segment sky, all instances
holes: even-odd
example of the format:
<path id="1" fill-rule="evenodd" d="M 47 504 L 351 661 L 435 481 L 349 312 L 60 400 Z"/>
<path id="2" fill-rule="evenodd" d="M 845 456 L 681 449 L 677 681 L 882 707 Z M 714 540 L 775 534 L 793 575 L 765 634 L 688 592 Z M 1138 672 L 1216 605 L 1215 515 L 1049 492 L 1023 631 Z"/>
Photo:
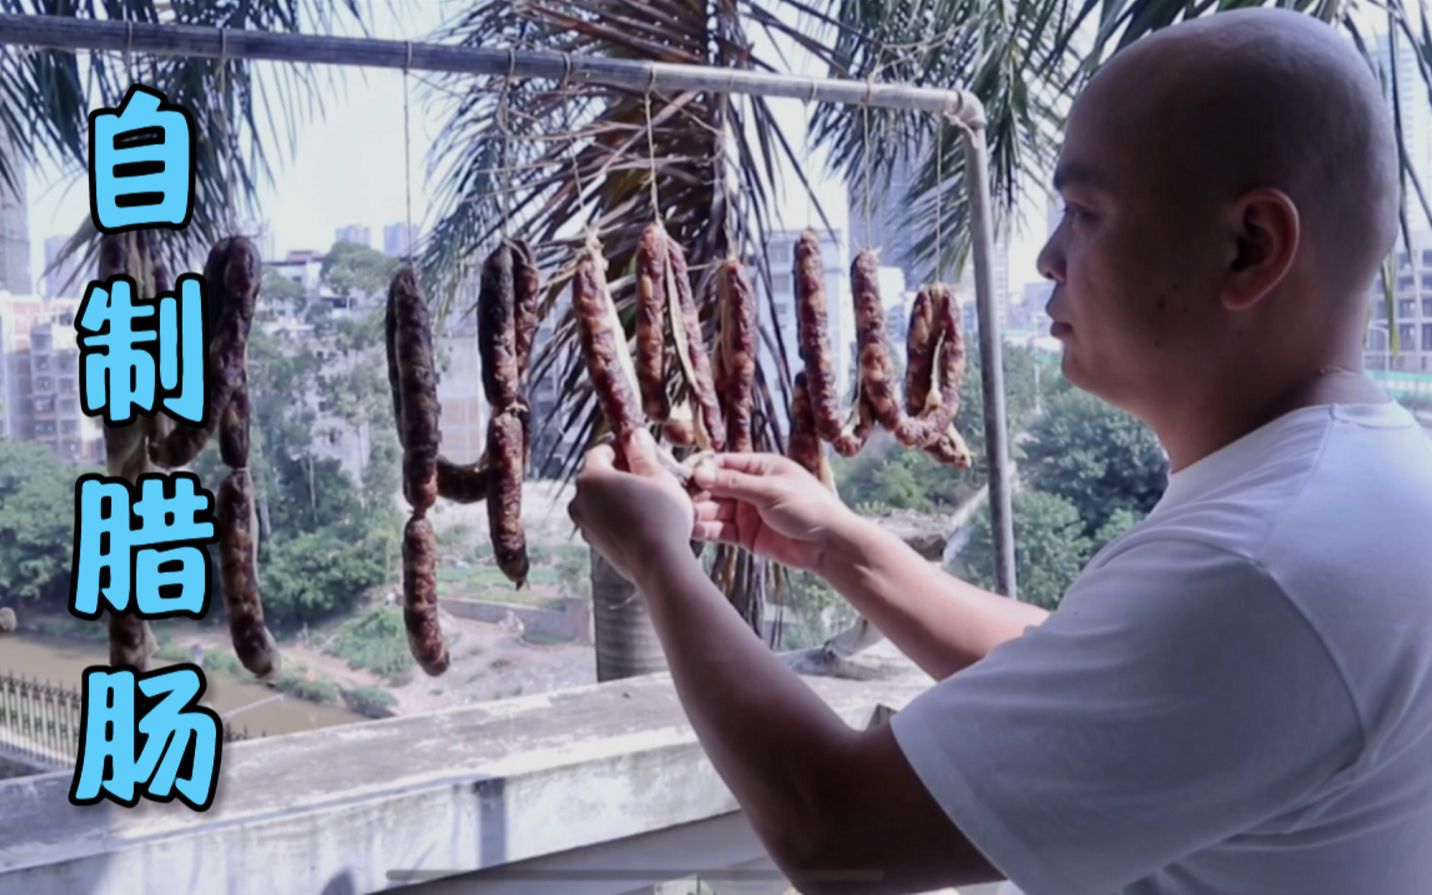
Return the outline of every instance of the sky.
<path id="1" fill-rule="evenodd" d="M 411 190 L 413 219 L 424 231 L 431 222 L 427 200 L 437 187 L 427 179 L 427 153 L 442 125 L 440 108 L 414 74 L 409 80 L 410 136 L 403 127 L 404 79 L 402 72 L 380 69 L 348 69 L 339 89 L 325 95 L 318 119 L 300 124 L 294 154 L 281 147 L 274 160 L 275 183 L 263 186 L 257 206 L 262 217 L 249 225 L 270 230 L 278 255 L 294 249 L 328 249 L 337 228 L 352 224 L 368 225 L 374 247 L 382 249 L 382 226 L 406 220 L 406 193 Z M 52 236 L 69 234 L 89 215 L 83 170 L 58 171 L 53 164 L 44 164 L 28 172 L 31 273 L 39 281 L 44 265 L 44 240 Z M 453 4 L 396 0 L 371 6 L 374 35 L 385 38 L 420 40 L 442 22 L 443 10 L 458 8 Z M 1039 279 L 1033 265 L 1045 233 L 1042 203 L 1026 209 L 1036 232 L 1015 236 L 1010 245 L 1010 285 L 1017 294 L 1021 283 Z M 797 180 L 787 176 L 782 203 L 785 227 L 802 227 L 816 220 Z M 833 226 L 844 229 L 847 217 L 844 185 L 835 180 L 820 176 L 815 186 Z M 803 146 L 806 110 L 799 100 L 772 100 L 780 120 L 794 123 L 789 133 L 794 146 Z M 819 73 L 805 54 L 786 48 L 796 73 Z M 824 158 L 811 156 L 808 171 L 824 172 Z M 405 143 L 413 160 L 406 180 L 403 176 Z"/>

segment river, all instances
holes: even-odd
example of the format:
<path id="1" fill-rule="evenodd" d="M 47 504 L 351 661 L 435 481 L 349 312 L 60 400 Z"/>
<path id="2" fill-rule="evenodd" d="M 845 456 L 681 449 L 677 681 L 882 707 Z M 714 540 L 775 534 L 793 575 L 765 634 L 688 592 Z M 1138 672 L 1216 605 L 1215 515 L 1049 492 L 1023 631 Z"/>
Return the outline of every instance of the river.
<path id="1" fill-rule="evenodd" d="M 363 721 L 365 717 L 340 706 L 323 705 L 285 695 L 258 683 L 237 680 L 225 674 L 205 673 L 206 691 L 200 703 L 213 709 L 233 727 L 241 732 L 245 727 L 253 735 L 286 733 Z M 21 675 L 78 690 L 81 686 L 83 669 L 92 665 L 108 665 L 107 647 L 104 643 L 72 640 L 27 633 L 0 636 L 0 675 Z M 151 667 L 157 668 L 169 663 L 156 659 Z"/>

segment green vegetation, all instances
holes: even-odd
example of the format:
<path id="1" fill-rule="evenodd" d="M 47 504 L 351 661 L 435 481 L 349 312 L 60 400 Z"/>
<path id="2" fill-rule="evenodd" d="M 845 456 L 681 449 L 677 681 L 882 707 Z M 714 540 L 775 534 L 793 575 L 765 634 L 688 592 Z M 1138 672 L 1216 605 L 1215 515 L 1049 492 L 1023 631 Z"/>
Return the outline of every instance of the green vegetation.
<path id="1" fill-rule="evenodd" d="M 1087 393 L 1069 390 L 1052 398 L 1042 415 L 1032 423 L 1022 471 L 1029 488 L 1013 496 L 1017 575 L 1021 600 L 1053 609 L 1087 562 L 1106 544 L 1142 520 L 1157 502 L 1167 480 L 1167 463 L 1155 436 L 1141 421 Z M 954 570 L 987 588 L 994 587 L 993 556 L 988 508 L 983 509 L 974 519 L 969 543 L 956 561 Z"/>
<path id="2" fill-rule="evenodd" d="M 279 690 L 288 695 L 320 704 L 332 704 L 340 701 L 340 688 L 336 682 L 324 675 L 310 675 L 302 665 L 291 669 L 286 669 L 281 672 L 277 685 Z"/>
<path id="3" fill-rule="evenodd" d="M 1165 489 L 1168 466 L 1156 437 L 1140 420 L 1086 392 L 1071 390 L 1050 400 L 1044 414 L 1030 426 L 1031 441 L 1026 445 L 1025 477 L 1033 488 L 1060 496 L 1075 506 L 1090 538 L 1116 514 L 1123 510 L 1141 518 L 1151 510 Z"/>
<path id="4" fill-rule="evenodd" d="M 63 611 L 68 602 L 73 554 L 75 479 L 79 473 L 92 470 L 65 463 L 41 444 L 0 438 L 0 600 L 22 607 L 28 605 Z M 91 625 L 103 632 L 105 625 Z"/>
<path id="5" fill-rule="evenodd" d="M 1078 576 L 1091 552 L 1091 541 L 1082 533 L 1083 525 L 1075 506 L 1060 496 L 1034 491 L 1024 491 L 1013 495 L 1014 522 L 1016 546 L 1016 570 L 1020 599 L 1048 609 L 1056 607 L 1070 583 Z M 955 562 L 953 572 L 989 590 L 995 585 L 991 526 L 987 505 L 974 518 L 969 542 Z"/>
<path id="6" fill-rule="evenodd" d="M 324 651 L 346 660 L 352 668 L 366 669 L 381 675 L 392 677 L 411 668 L 413 661 L 406 639 L 406 630 L 401 610 L 393 607 L 377 606 L 342 623 Z"/>
<path id="7" fill-rule="evenodd" d="M 900 446 L 889 435 L 877 435 L 861 453 L 851 459 L 832 457 L 832 464 L 841 498 L 866 514 L 876 515 L 892 509 L 907 509 L 922 512 L 949 512 L 983 487 L 985 463 L 980 368 L 977 351 L 971 348 L 961 392 L 961 408 L 956 423 L 972 452 L 972 468 L 961 471 L 938 463 L 923 452 Z M 1069 388 L 1058 371 L 1057 362 L 1023 346 L 1007 345 L 1004 354 L 1010 432 L 1023 432 L 1029 425 L 1038 401 L 1047 401 Z M 1022 448 L 1015 442 L 1011 450 L 1015 460 L 1022 460 Z"/>
<path id="8" fill-rule="evenodd" d="M 377 718 L 386 717 L 392 714 L 391 710 L 397 700 L 390 692 L 378 687 L 365 686 L 342 691 L 342 697 L 350 709 L 366 716 Z"/>

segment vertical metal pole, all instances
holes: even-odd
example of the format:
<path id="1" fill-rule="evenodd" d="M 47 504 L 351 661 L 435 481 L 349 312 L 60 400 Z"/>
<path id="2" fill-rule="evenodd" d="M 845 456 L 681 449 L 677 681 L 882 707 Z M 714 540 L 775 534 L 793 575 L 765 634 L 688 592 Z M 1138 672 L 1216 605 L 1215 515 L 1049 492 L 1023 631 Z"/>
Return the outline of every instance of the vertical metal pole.
<path id="1" fill-rule="evenodd" d="M 1002 360 L 1002 342 L 992 278 L 993 232 L 990 208 L 987 155 L 983 129 L 965 128 L 966 185 L 969 191 L 970 220 L 975 279 L 976 303 L 982 371 L 982 384 L 989 494 L 995 563 L 996 590 L 1006 596 L 1018 597 L 1007 432 L 1006 398 Z"/>

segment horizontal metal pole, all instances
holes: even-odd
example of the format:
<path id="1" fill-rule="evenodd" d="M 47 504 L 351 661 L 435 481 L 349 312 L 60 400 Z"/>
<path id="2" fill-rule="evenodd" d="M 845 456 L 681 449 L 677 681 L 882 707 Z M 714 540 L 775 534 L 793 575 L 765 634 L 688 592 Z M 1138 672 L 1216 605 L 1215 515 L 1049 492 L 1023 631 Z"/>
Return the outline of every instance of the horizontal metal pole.
<path id="1" fill-rule="evenodd" d="M 790 76 L 719 67 L 622 60 L 586 55 L 363 38 L 353 38 L 37 15 L 0 15 L 0 43 L 68 50 L 88 49 L 168 55 L 342 65 L 549 79 L 561 83 L 606 85 L 638 90 L 689 91 L 742 94 L 919 111 L 950 116 L 976 130 L 986 124 L 982 103 L 970 92 L 851 80 Z"/>

